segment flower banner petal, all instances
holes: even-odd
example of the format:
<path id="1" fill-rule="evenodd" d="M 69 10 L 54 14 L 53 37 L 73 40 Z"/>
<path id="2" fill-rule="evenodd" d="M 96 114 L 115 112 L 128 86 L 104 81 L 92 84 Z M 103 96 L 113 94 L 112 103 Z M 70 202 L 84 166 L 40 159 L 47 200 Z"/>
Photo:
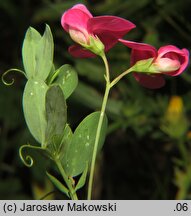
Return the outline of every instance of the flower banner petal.
<path id="1" fill-rule="evenodd" d="M 102 31 L 107 32 L 114 33 L 112 34 L 119 38 L 123 36 L 127 33 L 132 29 L 136 27 L 133 23 L 129 21 L 119 17 L 113 16 L 96 16 L 98 17 L 94 17 L 88 21 L 88 30 L 94 34 L 101 34 Z"/>

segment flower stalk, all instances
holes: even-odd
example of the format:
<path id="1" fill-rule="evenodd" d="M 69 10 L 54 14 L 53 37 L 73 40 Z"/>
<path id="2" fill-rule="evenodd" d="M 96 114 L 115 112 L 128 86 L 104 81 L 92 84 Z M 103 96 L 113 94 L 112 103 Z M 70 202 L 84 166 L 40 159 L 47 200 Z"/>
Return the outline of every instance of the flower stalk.
<path id="1" fill-rule="evenodd" d="M 93 150 L 92 161 L 91 159 L 90 175 L 88 185 L 88 192 L 87 199 L 91 201 L 92 195 L 93 182 L 95 166 L 97 153 L 98 146 L 101 132 L 102 125 L 105 113 L 107 103 L 110 91 L 113 86 L 124 76 L 131 72 L 132 72 L 132 68 L 129 69 L 124 72 L 117 77 L 111 82 L 110 79 L 109 65 L 106 57 L 104 53 L 101 57 L 104 63 L 105 67 L 105 74 L 106 86 L 102 104 L 101 108 L 100 117 L 98 123 L 97 131 L 96 133 L 95 142 Z"/>
<path id="2" fill-rule="evenodd" d="M 91 201 L 92 195 L 93 182 L 95 166 L 97 153 L 100 136 L 102 125 L 105 113 L 105 111 L 108 99 L 109 93 L 111 88 L 110 83 L 110 78 L 109 67 L 107 59 L 104 53 L 101 57 L 103 60 L 106 70 L 105 76 L 106 84 L 105 92 L 102 104 L 100 115 L 98 123 L 98 125 L 95 139 L 95 143 L 94 145 L 92 158 L 90 170 L 90 175 L 88 185 L 88 192 L 87 199 Z"/>

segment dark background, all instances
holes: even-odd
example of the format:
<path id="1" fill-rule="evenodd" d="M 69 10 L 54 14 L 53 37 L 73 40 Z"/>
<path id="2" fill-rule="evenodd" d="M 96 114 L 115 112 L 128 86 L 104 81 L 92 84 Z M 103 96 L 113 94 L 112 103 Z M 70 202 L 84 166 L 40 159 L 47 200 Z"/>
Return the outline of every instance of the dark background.
<path id="1" fill-rule="evenodd" d="M 158 90 L 149 90 L 142 87 L 129 75 L 120 82 L 112 91 L 107 111 L 110 125 L 107 138 L 102 152 L 99 156 L 97 164 L 94 197 L 96 199 L 191 199 L 191 171 L 191 131 L 191 83 L 190 66 L 180 77 L 166 77 L 166 86 Z M 191 0 L 125 0 L 85 1 L 43 0 L 0 0 L 0 74 L 10 68 L 19 68 L 23 70 L 21 54 L 22 43 L 28 26 L 32 26 L 42 33 L 46 23 L 50 26 L 53 34 L 55 46 L 54 61 L 56 67 L 66 63 L 74 65 L 79 75 L 80 84 L 68 101 L 69 122 L 74 129 L 87 114 L 99 109 L 101 97 L 104 89 L 104 81 L 103 76 L 104 68 L 100 59 L 74 59 L 68 54 L 67 49 L 72 42 L 68 34 L 64 32 L 60 24 L 60 19 L 63 12 L 77 3 L 84 3 L 94 15 L 116 15 L 132 21 L 137 27 L 125 36 L 126 39 L 149 43 L 158 48 L 163 45 L 172 44 L 181 48 L 191 49 L 191 19 L 190 12 Z M 22 164 L 18 152 L 19 146 L 29 143 L 36 144 L 26 126 L 22 109 L 22 93 L 26 80 L 22 75 L 14 74 L 7 78 L 15 78 L 14 86 L 8 87 L 0 82 L 0 199 L 38 199 L 52 191 L 48 199 L 66 199 L 63 195 L 57 192 L 45 176 L 46 160 L 37 153 L 33 153 L 35 160 L 34 166 L 29 169 Z M 108 53 L 108 57 L 113 77 L 129 67 L 129 49 L 119 44 Z M 80 198 L 84 199 L 85 189 L 80 191 Z"/>

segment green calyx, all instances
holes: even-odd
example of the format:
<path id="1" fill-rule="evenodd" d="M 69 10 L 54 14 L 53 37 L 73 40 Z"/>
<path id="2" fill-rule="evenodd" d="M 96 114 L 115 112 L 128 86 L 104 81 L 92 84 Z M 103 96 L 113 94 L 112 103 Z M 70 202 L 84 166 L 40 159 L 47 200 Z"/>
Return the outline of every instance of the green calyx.
<path id="1" fill-rule="evenodd" d="M 89 39 L 89 44 L 81 44 L 81 47 L 82 45 L 85 49 L 89 50 L 95 54 L 101 56 L 103 56 L 105 48 L 104 44 L 101 41 L 97 36 L 90 36 Z"/>
<path id="2" fill-rule="evenodd" d="M 154 58 L 151 58 L 142 60 L 136 62 L 136 64 L 131 67 L 131 70 L 138 73 L 156 74 L 157 74 L 161 73 L 153 63 Z"/>

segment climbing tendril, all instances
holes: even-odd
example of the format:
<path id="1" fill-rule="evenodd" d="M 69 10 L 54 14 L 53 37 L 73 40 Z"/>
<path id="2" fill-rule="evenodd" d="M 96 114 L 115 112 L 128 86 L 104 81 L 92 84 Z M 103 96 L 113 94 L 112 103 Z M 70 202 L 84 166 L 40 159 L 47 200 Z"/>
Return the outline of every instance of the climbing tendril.
<path id="1" fill-rule="evenodd" d="M 9 73 L 15 71 L 13 72 L 17 72 L 23 74 L 26 78 L 26 75 L 24 71 L 14 68 L 10 69 L 4 72 L 2 76 L 2 81 L 5 85 L 9 86 L 13 84 L 14 82 L 14 80 L 13 77 L 11 81 L 6 81 L 5 76 Z"/>
<path id="2" fill-rule="evenodd" d="M 24 155 L 24 154 L 23 150 L 28 148 L 29 149 L 44 150 L 45 150 L 44 148 L 36 146 L 31 146 L 33 145 L 25 144 L 27 145 L 22 145 L 19 149 L 19 155 L 21 159 L 25 166 L 30 167 L 32 167 L 34 162 L 33 158 L 29 155 Z"/>

